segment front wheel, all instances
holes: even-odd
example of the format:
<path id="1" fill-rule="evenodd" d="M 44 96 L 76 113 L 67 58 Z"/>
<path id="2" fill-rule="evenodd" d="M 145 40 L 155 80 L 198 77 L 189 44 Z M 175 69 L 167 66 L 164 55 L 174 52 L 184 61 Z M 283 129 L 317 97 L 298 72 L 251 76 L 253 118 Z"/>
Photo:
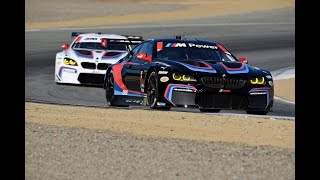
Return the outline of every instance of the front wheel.
<path id="1" fill-rule="evenodd" d="M 116 98 L 114 94 L 114 77 L 112 69 L 108 74 L 107 76 L 106 83 L 106 96 L 107 104 L 110 106 L 129 107 L 126 105 L 121 105 L 116 103 Z"/>
<path id="2" fill-rule="evenodd" d="M 154 72 L 152 72 L 149 77 L 148 79 L 147 90 L 147 102 L 149 106 L 151 109 L 155 109 L 170 110 L 171 107 L 169 106 L 157 106 L 158 94 L 158 78 L 156 73 Z"/>
<path id="3" fill-rule="evenodd" d="M 265 115 L 269 112 L 267 111 L 246 111 L 247 114 L 251 114 L 260 115 Z"/>

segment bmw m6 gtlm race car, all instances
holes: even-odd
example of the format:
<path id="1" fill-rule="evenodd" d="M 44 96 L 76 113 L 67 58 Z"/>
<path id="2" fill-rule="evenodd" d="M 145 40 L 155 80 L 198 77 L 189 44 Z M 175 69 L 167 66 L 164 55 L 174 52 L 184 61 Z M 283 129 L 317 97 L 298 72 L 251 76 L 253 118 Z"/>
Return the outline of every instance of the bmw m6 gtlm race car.
<path id="1" fill-rule="evenodd" d="M 203 112 L 218 112 L 222 109 L 237 109 L 244 110 L 250 114 L 266 114 L 272 109 L 274 96 L 273 80 L 269 71 L 248 65 L 248 61 L 244 58 L 237 58 L 221 44 L 214 42 L 176 37 L 169 39 L 153 39 L 145 41 L 134 48 L 127 57 L 112 66 L 108 67 L 105 78 L 104 85 L 106 92 L 106 98 L 109 105 L 114 106 L 126 106 L 134 104 L 144 105 L 148 105 L 153 109 L 157 108 L 170 109 L 170 107 L 197 107 Z"/>
<path id="2" fill-rule="evenodd" d="M 55 82 L 59 84 L 61 83 L 76 84 L 81 84 L 102 85 L 104 81 L 104 76 L 106 72 L 107 67 L 117 62 L 122 58 L 126 56 L 131 49 L 131 45 L 135 45 L 140 43 L 143 41 L 141 36 L 133 36 L 109 34 L 93 33 L 87 33 L 73 32 L 71 37 L 76 37 L 73 41 L 70 46 L 67 44 L 62 44 L 63 51 L 56 54 L 55 69 Z"/>

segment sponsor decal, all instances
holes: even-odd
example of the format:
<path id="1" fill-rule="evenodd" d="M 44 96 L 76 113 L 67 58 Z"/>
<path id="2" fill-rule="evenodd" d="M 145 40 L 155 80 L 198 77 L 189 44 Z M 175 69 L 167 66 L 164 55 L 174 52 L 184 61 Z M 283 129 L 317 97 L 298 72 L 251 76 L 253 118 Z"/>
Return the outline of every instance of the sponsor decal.
<path id="1" fill-rule="evenodd" d="M 76 70 L 74 69 L 69 69 L 65 68 L 64 67 L 63 72 L 76 73 Z"/>
<path id="2" fill-rule="evenodd" d="M 187 47 L 186 43 L 169 43 L 164 47 Z"/>
<path id="3" fill-rule="evenodd" d="M 165 76 L 161 77 L 160 80 L 161 82 L 165 82 L 169 81 L 169 77 Z"/>
<path id="4" fill-rule="evenodd" d="M 168 74 L 168 71 L 158 71 L 158 74 Z"/>
<path id="5" fill-rule="evenodd" d="M 85 38 L 85 40 L 97 40 L 97 38 Z"/>
<path id="6" fill-rule="evenodd" d="M 214 49 L 218 49 L 218 47 L 217 46 L 207 45 L 196 44 L 192 43 L 188 43 L 189 47 L 203 48 L 207 48 L 208 49 L 209 48 Z"/>
<path id="7" fill-rule="evenodd" d="M 128 90 L 123 90 L 122 93 L 122 95 L 128 95 Z"/>
<path id="8" fill-rule="evenodd" d="M 173 47 L 180 48 L 178 47 L 186 48 L 184 47 L 197 48 L 203 48 L 210 49 L 208 48 L 213 49 L 218 49 L 218 47 L 217 46 L 209 45 L 198 44 L 190 43 L 167 43 L 165 47 Z M 162 45 L 158 44 L 157 45 L 157 51 L 163 50 L 162 49 Z M 160 43 L 159 41 L 158 43 Z M 163 43 L 162 41 L 161 43 Z"/>
<path id="9" fill-rule="evenodd" d="M 124 102 L 131 103 L 142 104 L 143 101 L 139 100 L 127 100 Z"/>
<path id="10" fill-rule="evenodd" d="M 167 104 L 162 102 L 157 102 L 157 105 L 160 106 L 165 106 Z"/>
<path id="11" fill-rule="evenodd" d="M 266 92 L 251 92 L 250 95 L 266 95 L 268 93 Z"/>
<path id="12" fill-rule="evenodd" d="M 191 89 L 187 89 L 177 88 L 173 88 L 174 91 L 189 92 L 195 92 L 195 90 Z"/>
<path id="13" fill-rule="evenodd" d="M 219 92 L 226 92 L 227 93 L 232 91 L 230 90 L 220 89 Z"/>
<path id="14" fill-rule="evenodd" d="M 95 74 L 99 74 L 99 70 L 93 70 L 92 73 Z"/>

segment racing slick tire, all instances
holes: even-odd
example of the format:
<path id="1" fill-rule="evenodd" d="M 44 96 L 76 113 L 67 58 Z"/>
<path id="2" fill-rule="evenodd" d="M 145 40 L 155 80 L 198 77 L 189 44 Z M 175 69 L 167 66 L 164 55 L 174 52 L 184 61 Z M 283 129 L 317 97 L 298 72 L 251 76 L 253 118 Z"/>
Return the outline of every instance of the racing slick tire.
<path id="1" fill-rule="evenodd" d="M 156 72 L 152 72 L 149 77 L 148 79 L 147 88 L 147 103 L 151 109 L 157 109 L 170 110 L 171 107 L 169 106 L 157 106 L 158 92 L 158 78 Z"/>
<path id="2" fill-rule="evenodd" d="M 112 70 L 108 73 L 106 83 L 106 89 L 105 87 L 106 92 L 106 96 L 107 104 L 110 106 L 126 107 L 130 106 L 128 105 L 117 104 L 116 101 L 116 96 L 114 94 L 114 75 Z"/>
<path id="3" fill-rule="evenodd" d="M 217 113 L 218 113 L 222 110 L 220 109 L 207 109 L 199 108 L 200 111 L 203 112 Z"/>
<path id="4" fill-rule="evenodd" d="M 270 111 L 246 111 L 247 114 L 251 114 L 260 115 L 265 115 Z"/>

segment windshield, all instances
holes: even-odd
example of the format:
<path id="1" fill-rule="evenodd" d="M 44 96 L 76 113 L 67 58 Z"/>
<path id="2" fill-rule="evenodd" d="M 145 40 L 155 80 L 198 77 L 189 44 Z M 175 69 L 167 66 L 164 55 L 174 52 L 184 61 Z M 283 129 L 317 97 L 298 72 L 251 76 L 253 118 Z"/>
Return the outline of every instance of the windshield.
<path id="1" fill-rule="evenodd" d="M 221 49 L 216 46 L 208 45 L 203 45 L 197 44 L 196 47 L 193 43 L 191 47 L 187 45 L 189 43 L 180 43 L 179 47 L 175 46 L 176 47 L 172 47 L 172 44 L 179 44 L 179 43 L 169 43 L 162 48 L 163 49 L 158 49 L 157 56 L 159 58 L 173 60 L 179 61 L 184 60 L 204 60 L 225 61 L 236 61 L 234 57 L 230 54 L 224 53 Z M 189 45 L 191 44 L 190 42 Z"/>
<path id="2" fill-rule="evenodd" d="M 104 50 L 120 50 L 127 51 L 127 45 L 125 44 L 117 44 L 107 43 L 109 44 L 105 47 L 101 46 L 101 43 L 97 42 L 80 42 L 82 43 L 77 42 L 79 43 L 74 43 L 73 48 L 83 48 L 87 49 Z"/>

